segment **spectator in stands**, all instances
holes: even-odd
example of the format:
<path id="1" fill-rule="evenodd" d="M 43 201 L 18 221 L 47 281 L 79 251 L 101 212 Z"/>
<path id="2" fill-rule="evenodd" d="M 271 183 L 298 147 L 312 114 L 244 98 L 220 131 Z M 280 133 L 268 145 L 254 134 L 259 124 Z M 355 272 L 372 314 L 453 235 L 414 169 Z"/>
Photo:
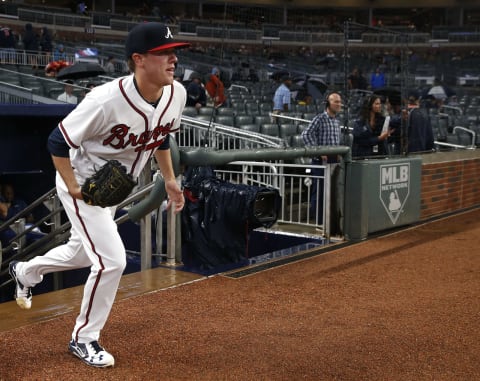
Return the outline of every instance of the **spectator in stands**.
<path id="1" fill-rule="evenodd" d="M 441 82 L 440 78 L 435 78 L 434 81 L 433 86 L 428 90 L 427 95 L 433 97 L 434 107 L 438 108 L 442 108 L 448 98 L 456 94 L 455 92 L 447 86 Z"/>
<path id="2" fill-rule="evenodd" d="M 68 62 L 61 60 L 57 60 L 59 61 L 53 61 L 47 64 L 45 68 L 45 75 L 49 77 L 56 77 L 60 70 L 70 65 L 69 64 Z"/>
<path id="3" fill-rule="evenodd" d="M 25 29 L 22 40 L 24 50 L 25 50 L 28 55 L 28 61 L 31 66 L 34 70 L 38 68 L 37 59 L 37 55 L 39 51 L 39 40 L 38 36 L 35 32 L 31 23 L 27 23 L 25 26 Z"/>
<path id="4" fill-rule="evenodd" d="M 325 56 L 326 64 L 327 64 L 327 68 L 332 69 L 335 67 L 338 61 L 336 55 L 332 49 L 329 49 Z"/>
<path id="5" fill-rule="evenodd" d="M 195 107 L 198 111 L 201 107 L 205 107 L 207 102 L 207 98 L 205 89 L 202 84 L 200 75 L 196 73 L 192 73 L 190 77 L 191 81 L 187 86 L 186 91 L 187 89 L 187 95 L 186 106 Z"/>
<path id="6" fill-rule="evenodd" d="M 62 101 L 66 103 L 72 104 L 76 104 L 78 103 L 78 99 L 77 98 L 73 93 L 73 83 L 75 83 L 71 80 L 65 80 L 64 83 L 64 92 L 60 94 L 57 98 L 57 100 Z"/>
<path id="7" fill-rule="evenodd" d="M 231 81 L 234 82 L 242 81 L 244 79 L 243 74 L 243 69 L 240 67 L 239 67 L 232 71 Z"/>
<path id="8" fill-rule="evenodd" d="M 417 51 L 413 50 L 409 50 L 408 52 L 409 56 L 409 68 L 410 72 L 414 73 L 417 69 L 418 66 L 420 62 L 420 57 Z"/>
<path id="9" fill-rule="evenodd" d="M 337 117 L 342 108 L 342 102 L 341 95 L 335 91 L 326 96 L 325 110 L 315 116 L 306 129 L 302 131 L 302 138 L 306 146 L 311 146 L 315 147 L 322 146 L 338 146 L 340 143 L 340 123 Z M 312 216 L 322 216 L 323 212 L 321 200 L 323 200 L 323 190 L 324 184 L 323 180 L 324 172 L 324 168 L 314 168 L 310 171 L 312 176 L 320 176 L 322 178 L 311 184 L 311 195 L 310 212 Z M 335 163 L 339 160 L 336 155 L 334 156 L 324 156 L 312 159 L 312 165 L 321 165 L 329 163 Z M 317 207 L 317 198 L 319 202 Z"/>
<path id="10" fill-rule="evenodd" d="M 84 89 L 81 92 L 80 103 L 84 98 L 85 100 L 86 95 L 94 88 L 98 85 L 97 84 L 93 82 L 90 82 L 86 84 Z"/>
<path id="11" fill-rule="evenodd" d="M 255 82 L 259 82 L 260 80 L 259 76 L 258 75 L 255 70 L 256 69 L 250 68 L 249 71 L 247 78 L 247 81 Z"/>
<path id="12" fill-rule="evenodd" d="M 351 90 L 353 89 L 366 90 L 367 86 L 366 80 L 365 78 L 357 67 L 354 67 L 347 79 L 348 89 Z"/>
<path id="13" fill-rule="evenodd" d="M 461 107 L 461 105 L 457 96 L 458 95 L 453 95 L 447 100 L 447 104 L 448 106 L 457 107 Z"/>
<path id="14" fill-rule="evenodd" d="M 205 89 L 212 100 L 215 108 L 221 107 L 225 104 L 226 100 L 224 84 L 220 78 L 220 70 L 216 67 L 214 67 L 205 85 Z"/>
<path id="15" fill-rule="evenodd" d="M 308 91 L 306 84 L 305 84 L 298 90 L 295 99 L 298 105 L 309 105 L 313 103 L 313 98 L 311 94 Z"/>
<path id="16" fill-rule="evenodd" d="M 104 68 L 106 73 L 111 75 L 115 74 L 116 69 L 115 68 L 115 59 L 113 56 L 109 56 L 106 64 Z"/>
<path id="17" fill-rule="evenodd" d="M 463 59 L 462 54 L 455 51 L 454 50 L 451 54 L 450 60 L 453 62 L 460 63 Z"/>
<path id="18" fill-rule="evenodd" d="M 14 187 L 11 183 L 7 183 L 2 185 L 1 189 L 0 202 L 0 225 L 9 220 L 27 208 L 27 203 L 22 199 L 16 196 Z M 12 228 L 6 228 L 0 232 L 0 239 L 2 243 L 2 246 L 6 247 L 9 243 L 11 239 L 15 237 L 16 233 Z M 29 213 L 29 214 L 25 216 L 25 223 L 29 224 L 33 223 L 34 219 L 33 214 Z"/>
<path id="19" fill-rule="evenodd" d="M 1 63 L 15 63 L 15 59 L 16 51 L 17 40 L 15 35 L 13 31 L 8 27 L 3 27 L 0 31 L 0 55 Z"/>
<path id="20" fill-rule="evenodd" d="M 353 142 L 352 153 L 354 157 L 366 157 L 387 154 L 386 141 L 394 131 L 388 123 L 385 127 L 386 118 L 381 113 L 382 109 L 381 98 L 377 95 L 371 95 L 365 99 L 360 113 L 360 117 L 354 122 L 353 135 Z"/>
<path id="21" fill-rule="evenodd" d="M 41 30 L 41 32 L 39 42 L 40 50 L 43 55 L 47 56 L 47 60 L 51 56 L 53 48 L 52 37 L 51 33 L 50 32 L 46 26 L 44 26 Z"/>
<path id="22" fill-rule="evenodd" d="M 66 61 L 66 54 L 65 49 L 63 44 L 58 44 L 55 49 L 53 55 L 53 60 L 56 61 Z"/>
<path id="23" fill-rule="evenodd" d="M 407 29 L 409 33 L 413 33 L 417 31 L 416 27 L 413 21 L 410 21 L 407 27 Z"/>
<path id="24" fill-rule="evenodd" d="M 82 1 L 78 3 L 77 8 L 77 12 L 81 15 L 87 15 L 87 7 L 84 1 Z"/>
<path id="25" fill-rule="evenodd" d="M 385 87 L 386 83 L 385 76 L 384 74 L 378 66 L 375 70 L 375 72 L 371 74 L 370 80 L 370 84 L 371 90 L 374 90 L 379 89 Z"/>
<path id="26" fill-rule="evenodd" d="M 429 116 L 427 114 L 425 109 L 420 108 L 420 94 L 416 91 L 412 91 L 409 96 L 408 101 L 408 153 L 419 152 L 426 152 L 434 150 L 434 136 Z"/>
<path id="27" fill-rule="evenodd" d="M 14 187 L 11 183 L 7 183 L 2 185 L 1 189 L 0 202 L 3 207 L 0 211 L 0 216 L 3 220 L 7 220 L 11 218 L 19 213 L 27 207 L 27 203 L 22 199 L 16 196 Z M 33 223 L 33 214 L 29 214 L 26 218 L 26 222 Z"/>
<path id="28" fill-rule="evenodd" d="M 284 74 L 281 78 L 281 84 L 277 88 L 274 94 L 273 101 L 273 114 L 280 114 L 288 112 L 291 110 L 291 103 L 292 97 L 290 89 L 292 85 L 292 79 L 289 74 Z"/>

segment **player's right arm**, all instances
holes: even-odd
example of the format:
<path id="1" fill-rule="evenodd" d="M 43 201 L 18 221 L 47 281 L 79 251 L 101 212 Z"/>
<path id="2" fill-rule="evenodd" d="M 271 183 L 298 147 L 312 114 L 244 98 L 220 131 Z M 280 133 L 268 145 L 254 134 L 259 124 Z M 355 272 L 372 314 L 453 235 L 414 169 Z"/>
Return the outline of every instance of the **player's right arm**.
<path id="1" fill-rule="evenodd" d="M 74 198 L 83 199 L 81 189 L 75 177 L 69 155 L 69 151 L 70 149 L 58 127 L 56 127 L 49 136 L 47 146 L 52 158 L 53 164 L 65 183 L 69 192 Z"/>

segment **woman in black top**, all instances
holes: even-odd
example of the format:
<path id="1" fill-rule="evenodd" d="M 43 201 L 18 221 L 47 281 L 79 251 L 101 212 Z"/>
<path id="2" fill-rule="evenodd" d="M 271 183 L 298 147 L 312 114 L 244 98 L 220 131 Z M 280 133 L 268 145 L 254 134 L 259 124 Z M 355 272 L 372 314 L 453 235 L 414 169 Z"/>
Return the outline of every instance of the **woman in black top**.
<path id="1" fill-rule="evenodd" d="M 381 113 L 381 96 L 373 95 L 366 99 L 363 105 L 359 119 L 356 120 L 354 124 L 353 135 L 353 157 L 364 157 L 382 155 L 386 155 L 387 153 L 385 142 L 394 130 L 389 128 L 389 127 L 382 132 L 386 119 Z"/>

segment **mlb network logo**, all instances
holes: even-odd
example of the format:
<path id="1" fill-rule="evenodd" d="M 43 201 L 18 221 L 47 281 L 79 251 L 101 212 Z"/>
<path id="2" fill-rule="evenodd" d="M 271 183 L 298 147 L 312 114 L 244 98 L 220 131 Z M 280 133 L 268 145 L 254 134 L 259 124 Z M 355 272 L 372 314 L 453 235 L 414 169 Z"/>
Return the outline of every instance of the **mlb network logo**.
<path id="1" fill-rule="evenodd" d="M 380 165 L 380 178 L 379 197 L 389 217 L 393 224 L 396 224 L 399 217 L 402 212 L 409 195 L 410 187 L 410 163 L 400 163 L 402 164 Z"/>

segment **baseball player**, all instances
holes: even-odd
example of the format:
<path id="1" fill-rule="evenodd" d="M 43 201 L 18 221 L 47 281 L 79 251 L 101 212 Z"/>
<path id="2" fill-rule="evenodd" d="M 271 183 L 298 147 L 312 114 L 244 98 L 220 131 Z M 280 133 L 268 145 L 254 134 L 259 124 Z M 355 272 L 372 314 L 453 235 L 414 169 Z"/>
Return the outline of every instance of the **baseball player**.
<path id="1" fill-rule="evenodd" d="M 181 211 L 184 205 L 183 193 L 176 181 L 171 161 L 169 145 L 170 133 L 178 131 L 186 99 L 186 90 L 182 84 L 173 80 L 177 59 L 175 49 L 189 46 L 188 42 L 175 42 L 169 28 L 159 22 L 137 24 L 129 33 L 126 40 L 126 55 L 131 74 L 94 88 L 76 108 L 60 122 L 48 138 L 48 147 L 57 171 L 56 180 L 57 192 L 71 223 L 71 235 L 68 242 L 26 262 L 11 262 L 8 268 L 16 284 L 15 297 L 18 305 L 24 309 L 30 309 L 32 301 L 31 288 L 40 282 L 45 274 L 58 271 L 90 267 L 90 273 L 85 285 L 82 303 L 68 348 L 71 353 L 90 366 L 107 367 L 114 365 L 114 357 L 98 344 L 100 333 L 109 315 L 126 262 L 126 253 L 114 219 L 115 207 L 104 207 L 88 205 L 82 198 L 81 185 L 100 167 L 108 160 L 118 160 L 135 179 L 154 155 L 163 176 L 168 197 L 168 207 L 174 207 L 175 212 Z"/>

